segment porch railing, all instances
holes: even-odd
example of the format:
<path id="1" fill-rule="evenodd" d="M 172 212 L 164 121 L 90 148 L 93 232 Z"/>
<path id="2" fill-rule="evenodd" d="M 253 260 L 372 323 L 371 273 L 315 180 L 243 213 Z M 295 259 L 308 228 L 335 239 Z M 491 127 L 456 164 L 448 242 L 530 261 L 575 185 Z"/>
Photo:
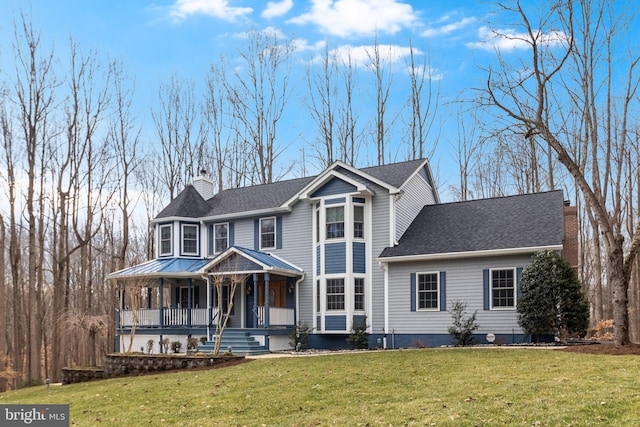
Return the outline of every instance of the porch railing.
<path id="1" fill-rule="evenodd" d="M 294 310 L 289 308 L 271 307 L 269 309 L 269 321 L 270 325 L 294 325 Z M 257 308 L 259 323 L 261 327 L 265 323 L 265 306 L 258 306 Z"/>
<path id="2" fill-rule="evenodd" d="M 188 325 L 189 308 L 163 308 L 163 326 L 184 326 Z M 294 325 L 294 310 L 289 308 L 270 307 L 269 312 L 269 325 L 288 326 Z M 156 327 L 160 325 L 160 309 L 137 309 L 137 327 Z M 207 308 L 191 308 L 191 326 L 208 326 Z M 121 310 L 120 315 L 120 324 L 124 327 L 131 327 L 133 324 L 133 310 Z M 265 321 L 265 306 L 258 306 L 257 311 L 259 322 L 259 326 L 263 326 Z M 215 316 L 216 309 L 214 307 L 212 316 Z"/>
<path id="3" fill-rule="evenodd" d="M 183 326 L 188 324 L 189 309 L 185 308 L 163 308 L 163 325 L 168 326 Z M 138 319 L 137 326 L 141 327 L 152 326 L 160 326 L 160 309 L 137 309 L 137 315 Z M 191 325 L 204 326 L 208 324 L 206 308 L 191 308 Z M 121 326 L 130 327 L 133 325 L 133 310 L 121 310 L 120 317 Z"/>

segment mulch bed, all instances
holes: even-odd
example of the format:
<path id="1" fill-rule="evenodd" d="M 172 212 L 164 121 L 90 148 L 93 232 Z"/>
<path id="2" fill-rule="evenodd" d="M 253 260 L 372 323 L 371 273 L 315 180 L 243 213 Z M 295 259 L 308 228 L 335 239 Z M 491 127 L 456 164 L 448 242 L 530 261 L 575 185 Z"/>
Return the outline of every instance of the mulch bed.
<path id="1" fill-rule="evenodd" d="M 575 345 L 571 345 L 559 351 L 562 351 L 589 354 L 616 355 L 640 355 L 640 344 L 631 344 L 623 346 L 617 346 L 610 343 L 597 343 L 599 344 Z"/>

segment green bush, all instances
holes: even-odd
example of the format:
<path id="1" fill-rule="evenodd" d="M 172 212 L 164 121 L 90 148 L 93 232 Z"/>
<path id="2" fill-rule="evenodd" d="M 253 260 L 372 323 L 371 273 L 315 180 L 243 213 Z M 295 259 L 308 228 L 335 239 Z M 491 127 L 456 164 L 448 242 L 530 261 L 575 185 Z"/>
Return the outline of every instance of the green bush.
<path id="1" fill-rule="evenodd" d="M 307 348 L 309 335 L 311 334 L 312 328 L 305 322 L 299 322 L 297 324 L 289 335 L 290 340 L 289 345 L 297 352 Z"/>
<path id="2" fill-rule="evenodd" d="M 479 328 L 479 326 L 476 321 L 477 311 L 474 312 L 470 317 L 466 317 L 466 312 L 467 304 L 459 300 L 456 300 L 449 311 L 453 319 L 453 325 L 447 329 L 450 335 L 451 335 L 456 346 L 466 346 L 474 343 L 473 332 Z"/>
<path id="3" fill-rule="evenodd" d="M 587 332 L 589 317 L 589 305 L 582 291 L 582 287 L 573 268 L 555 251 L 545 250 L 537 253 L 533 256 L 532 261 L 523 271 L 520 283 L 520 293 L 517 304 L 518 322 L 526 333 L 534 335 L 539 334 L 553 334 L 564 339 L 569 335 L 584 336 Z"/>
<path id="4" fill-rule="evenodd" d="M 369 345 L 369 334 L 367 331 L 367 316 L 363 315 L 358 321 L 354 320 L 350 333 L 346 340 L 353 348 L 358 349 L 368 349 Z"/>

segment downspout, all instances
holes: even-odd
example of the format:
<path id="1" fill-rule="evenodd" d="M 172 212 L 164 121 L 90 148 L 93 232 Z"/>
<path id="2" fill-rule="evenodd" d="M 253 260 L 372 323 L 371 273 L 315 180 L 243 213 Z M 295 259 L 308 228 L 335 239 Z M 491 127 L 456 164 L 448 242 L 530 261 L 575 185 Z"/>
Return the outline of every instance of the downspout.
<path id="1" fill-rule="evenodd" d="M 387 349 L 387 338 L 386 336 L 389 329 L 389 297 L 388 274 L 388 264 L 386 263 L 380 262 L 380 266 L 383 270 L 384 282 L 384 325 L 383 348 Z"/>
<path id="2" fill-rule="evenodd" d="M 303 273 L 300 278 L 296 280 L 294 289 L 295 295 L 294 319 L 294 328 L 296 327 L 299 321 L 298 315 L 299 299 L 299 295 L 298 288 L 300 283 L 304 280 L 305 276 Z"/>

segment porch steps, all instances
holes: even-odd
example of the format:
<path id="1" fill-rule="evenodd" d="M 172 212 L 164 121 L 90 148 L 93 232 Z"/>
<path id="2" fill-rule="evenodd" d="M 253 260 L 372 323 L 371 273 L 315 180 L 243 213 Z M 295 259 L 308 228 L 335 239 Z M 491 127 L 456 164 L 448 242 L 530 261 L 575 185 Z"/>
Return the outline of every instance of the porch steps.
<path id="1" fill-rule="evenodd" d="M 225 331 L 223 334 L 220 346 L 220 354 L 227 352 L 230 346 L 233 354 L 242 355 L 249 355 L 266 354 L 270 353 L 269 351 L 247 332 L 239 331 Z M 211 341 L 198 345 L 198 352 L 211 352 L 214 350 L 215 342 L 215 337 Z"/>

